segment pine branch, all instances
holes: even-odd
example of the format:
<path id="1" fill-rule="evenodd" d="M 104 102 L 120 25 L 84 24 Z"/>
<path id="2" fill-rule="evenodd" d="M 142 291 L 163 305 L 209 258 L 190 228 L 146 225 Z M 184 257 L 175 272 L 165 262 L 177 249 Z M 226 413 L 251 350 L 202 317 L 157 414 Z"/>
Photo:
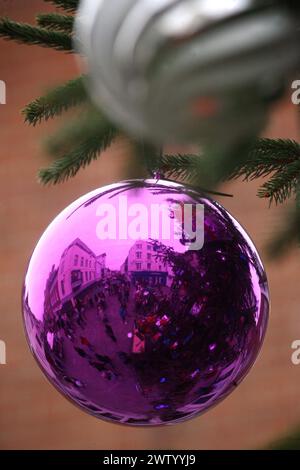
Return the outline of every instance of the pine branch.
<path id="1" fill-rule="evenodd" d="M 169 178 L 183 181 L 187 181 L 189 183 L 201 192 L 211 194 L 215 196 L 228 197 L 232 197 L 232 195 L 227 193 L 216 191 L 203 186 L 204 182 L 203 179 L 200 185 L 199 182 L 200 178 L 199 171 L 202 165 L 199 163 L 203 162 L 202 155 L 189 154 L 185 154 L 169 155 L 161 155 L 160 163 L 158 169 L 164 176 Z"/>
<path id="2" fill-rule="evenodd" d="M 204 158 L 194 157 L 191 166 L 185 161 L 179 162 L 179 167 L 183 162 L 184 166 L 183 173 L 193 185 L 214 188 L 222 182 L 227 180 L 234 172 L 237 165 L 242 166 L 246 160 L 255 139 L 255 133 L 253 133 L 246 138 L 242 139 L 234 145 L 224 146 L 218 144 L 218 142 L 211 146 L 206 146 L 201 149 L 201 154 Z"/>
<path id="3" fill-rule="evenodd" d="M 160 149 L 154 145 L 144 141 L 138 140 L 134 142 L 136 156 L 138 159 L 142 159 L 143 164 L 148 173 L 152 176 L 159 168 L 160 153 Z"/>
<path id="4" fill-rule="evenodd" d="M 195 172 L 199 167 L 199 159 L 202 157 L 200 156 L 189 154 L 166 155 L 161 156 L 159 168 L 161 172 L 171 178 L 178 179 L 186 180 L 187 179 L 191 181 L 195 176 Z"/>
<path id="5" fill-rule="evenodd" d="M 238 164 L 230 178 L 237 178 L 242 176 L 244 180 L 248 181 L 273 174 L 269 180 L 261 186 L 258 192 L 258 196 L 262 198 L 269 198 L 270 202 L 282 203 L 291 196 L 298 186 L 300 179 L 300 145 L 296 141 L 279 139 L 278 140 L 266 139 L 258 139 L 254 146 L 250 150 L 249 155 L 244 163 Z"/>
<path id="6" fill-rule="evenodd" d="M 44 184 L 50 184 L 48 183 L 56 184 L 64 181 L 71 177 L 74 177 L 79 171 L 79 170 L 84 168 L 91 163 L 92 160 L 96 160 L 101 152 L 105 150 L 111 143 L 114 137 L 115 136 L 105 129 L 102 137 L 99 129 L 99 135 L 87 139 L 78 146 L 63 157 L 55 162 L 50 168 L 41 170 L 39 173 L 39 179 Z"/>
<path id="7" fill-rule="evenodd" d="M 272 202 L 279 203 L 283 203 L 286 199 L 290 198 L 293 192 L 295 192 L 300 180 L 300 159 L 299 159 L 276 172 L 267 182 L 262 185 L 258 192 L 258 196 L 262 198 L 269 198 L 271 204 Z"/>
<path id="8" fill-rule="evenodd" d="M 250 139 L 241 142 L 234 148 L 227 152 L 223 151 L 219 148 L 212 149 L 202 149 L 201 155 L 163 155 L 160 166 L 163 173 L 165 173 L 170 177 L 184 179 L 196 186 L 203 186 L 213 188 L 219 183 L 229 178 L 227 174 L 232 174 L 234 168 L 238 162 L 244 162 L 253 141 Z"/>
<path id="9" fill-rule="evenodd" d="M 69 12 L 75 12 L 78 7 L 79 3 L 79 0 L 44 0 L 45 2 L 50 3 Z"/>
<path id="10" fill-rule="evenodd" d="M 47 120 L 60 115 L 65 111 L 86 101 L 88 98 L 84 84 L 85 77 L 81 75 L 81 77 L 71 80 L 64 84 L 50 91 L 46 94 L 27 105 L 23 112 L 25 117 L 25 121 L 34 126 L 43 120 Z"/>
<path id="11" fill-rule="evenodd" d="M 61 32 L 51 31 L 24 23 L 19 23 L 3 17 L 0 21 L 0 37 L 9 40 L 13 40 L 23 44 L 36 45 L 40 45 L 38 46 L 53 48 L 59 51 L 73 51 L 73 44 L 71 36 Z"/>
<path id="12" fill-rule="evenodd" d="M 236 178 L 242 175 L 245 180 L 251 180 L 274 173 L 272 177 L 265 183 L 261 187 L 258 192 L 258 196 L 262 198 L 269 198 L 271 202 L 282 203 L 294 193 L 300 181 L 300 146 L 296 141 L 286 140 L 259 139 L 248 149 L 250 150 L 244 162 L 240 163 L 238 159 L 235 163 L 236 167 L 229 178 Z M 207 162 L 210 156 L 182 155 L 164 155 L 161 160 L 159 169 L 169 177 L 173 178 L 186 180 L 194 184 L 203 185 L 207 180 Z"/>
<path id="13" fill-rule="evenodd" d="M 269 176 L 272 172 L 282 170 L 289 164 L 294 162 L 300 158 L 300 146 L 296 141 L 279 139 L 278 140 L 268 139 L 258 139 L 250 150 L 247 160 L 241 165 L 237 165 L 230 178 L 236 178 L 243 177 L 246 181 L 255 179 L 264 176 Z"/>
<path id="14" fill-rule="evenodd" d="M 70 151 L 84 140 L 86 136 L 86 128 L 90 129 L 91 126 L 97 127 L 98 125 L 101 127 L 103 122 L 107 122 L 107 126 L 114 132 L 114 126 L 108 123 L 105 117 L 100 112 L 91 106 L 81 112 L 80 116 L 69 121 L 54 134 L 45 141 L 45 146 L 48 154 L 56 158 L 62 156 Z"/>
<path id="15" fill-rule="evenodd" d="M 38 14 L 36 18 L 37 22 L 40 27 L 45 28 L 50 30 L 59 31 L 65 32 L 70 34 L 73 32 L 74 22 L 74 16 L 65 15 L 54 13 L 48 14 Z"/>
<path id="16" fill-rule="evenodd" d="M 69 144 L 73 143 L 72 147 L 65 152 L 50 168 L 42 169 L 39 174 L 40 181 L 44 184 L 52 183 L 56 184 L 76 175 L 81 168 L 84 168 L 94 160 L 97 159 L 100 153 L 110 146 L 117 133 L 117 132 L 107 120 L 103 119 L 102 115 L 95 113 L 88 113 L 85 120 L 81 119 L 81 132 L 77 128 L 78 133 L 74 143 L 74 133 L 70 133 L 69 138 Z"/>

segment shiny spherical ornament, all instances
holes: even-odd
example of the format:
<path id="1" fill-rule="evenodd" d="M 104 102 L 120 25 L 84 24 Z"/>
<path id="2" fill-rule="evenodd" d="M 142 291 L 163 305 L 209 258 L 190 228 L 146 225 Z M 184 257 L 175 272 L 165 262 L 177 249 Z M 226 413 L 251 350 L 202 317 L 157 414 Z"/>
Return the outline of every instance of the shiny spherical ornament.
<path id="1" fill-rule="evenodd" d="M 259 132 L 265 121 L 270 102 L 281 95 L 285 87 L 289 86 L 291 76 L 299 67 L 298 43 L 300 38 L 299 23 L 299 1 L 262 0 L 81 0 L 76 23 L 76 42 L 78 49 L 87 59 L 89 80 L 88 87 L 93 98 L 107 114 L 123 128 L 133 134 L 161 143 L 177 141 L 182 142 L 197 142 L 230 145 L 249 134 L 249 129 Z"/>
<path id="2" fill-rule="evenodd" d="M 130 425 L 157 425 L 177 423 L 200 414 L 212 407 L 235 389 L 254 363 L 262 344 L 268 320 L 269 298 L 266 275 L 255 247 L 243 229 L 222 206 L 189 187 L 163 180 L 130 180 L 98 189 L 78 199 L 58 215 L 42 235 L 31 257 L 25 279 L 23 293 L 23 310 L 26 332 L 31 351 L 45 375 L 62 394 L 85 411 L 99 418 Z"/>

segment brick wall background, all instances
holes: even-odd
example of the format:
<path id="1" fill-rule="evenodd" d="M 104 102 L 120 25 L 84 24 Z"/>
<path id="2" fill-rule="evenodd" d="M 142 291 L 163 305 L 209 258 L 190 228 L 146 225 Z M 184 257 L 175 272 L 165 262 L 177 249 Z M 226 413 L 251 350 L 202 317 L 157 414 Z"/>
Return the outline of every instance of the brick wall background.
<path id="1" fill-rule="evenodd" d="M 44 125 L 34 129 L 24 125 L 20 111 L 25 104 L 51 86 L 79 73 L 74 57 L 35 47 L 20 46 L 0 40 L 0 79 L 7 81 L 7 106 L 0 106 L 0 251 L 1 268 L 0 283 L 0 336 L 7 344 L 7 366 L 0 366 L 0 449 L 118 449 L 163 449 L 225 449 L 260 448 L 300 424 L 300 407 L 298 393 L 300 382 L 300 367 L 293 366 L 290 359 L 292 341 L 300 338 L 299 305 L 299 253 L 294 249 L 280 262 L 274 263 L 264 257 L 263 245 L 280 224 L 283 212 L 281 207 L 268 209 L 267 203 L 256 198 L 257 182 L 249 184 L 238 182 L 227 184 L 223 189 L 234 194 L 234 199 L 220 200 L 246 228 L 262 253 L 268 273 L 272 298 L 271 320 L 264 348 L 255 366 L 248 377 L 234 393 L 216 408 L 195 420 L 173 427 L 154 429 L 127 429 L 99 421 L 83 413 L 68 402 L 50 386 L 35 363 L 28 349 L 23 331 L 20 304 L 22 280 L 28 259 L 38 238 L 54 216 L 73 200 L 96 187 L 118 180 L 125 174 L 128 149 L 125 141 L 119 141 L 99 160 L 72 180 L 60 186 L 45 188 L 36 183 L 36 174 L 39 167 L 47 164 L 48 157 L 43 153 L 41 141 L 56 124 Z M 288 95 L 274 110 L 266 135 L 287 138 L 298 138 L 296 111 Z M 0 15 L 6 14 L 20 20 L 31 21 L 35 12 L 52 9 L 40 0 L 0 0 Z"/>

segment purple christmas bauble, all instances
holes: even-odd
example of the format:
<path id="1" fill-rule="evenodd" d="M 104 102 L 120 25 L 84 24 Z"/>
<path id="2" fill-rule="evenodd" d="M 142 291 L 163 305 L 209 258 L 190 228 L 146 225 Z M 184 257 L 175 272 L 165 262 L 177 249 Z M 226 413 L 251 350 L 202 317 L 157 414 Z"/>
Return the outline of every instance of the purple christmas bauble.
<path id="1" fill-rule="evenodd" d="M 176 423 L 195 416 L 209 409 L 235 389 L 254 363 L 263 341 L 268 320 L 269 298 L 266 275 L 255 247 L 243 229 L 223 207 L 189 187 L 167 181 L 131 180 L 97 189 L 74 202 L 55 218 L 39 241 L 30 260 L 23 290 L 23 310 L 28 343 L 39 365 L 49 380 L 62 394 L 84 410 L 99 418 L 130 425 L 156 425 Z"/>

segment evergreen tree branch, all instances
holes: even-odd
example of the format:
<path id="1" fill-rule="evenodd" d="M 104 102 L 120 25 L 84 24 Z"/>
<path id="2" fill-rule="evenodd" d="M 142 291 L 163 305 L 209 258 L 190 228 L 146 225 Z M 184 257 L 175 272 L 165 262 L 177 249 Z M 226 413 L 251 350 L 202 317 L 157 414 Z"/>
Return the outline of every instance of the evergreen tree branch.
<path id="1" fill-rule="evenodd" d="M 300 145 L 296 141 L 279 139 L 276 140 L 264 138 L 265 139 L 258 139 L 254 144 L 250 150 L 248 158 L 241 165 L 237 165 L 232 174 L 231 173 L 231 178 L 236 178 L 243 177 L 246 181 L 270 175 L 273 172 L 283 170 L 287 165 L 300 159 Z"/>
<path id="2" fill-rule="evenodd" d="M 45 2 L 50 3 L 69 12 L 75 12 L 77 9 L 79 4 L 79 0 L 44 0 Z"/>
<path id="3" fill-rule="evenodd" d="M 54 13 L 50 13 L 48 14 L 38 14 L 36 18 L 37 23 L 40 27 L 45 28 L 50 30 L 59 31 L 65 32 L 70 34 L 73 32 L 74 22 L 74 16 L 65 15 Z"/>
<path id="4" fill-rule="evenodd" d="M 203 158 L 199 158 L 194 161 L 195 166 L 191 175 L 190 181 L 198 186 L 204 185 L 207 187 L 214 188 L 224 181 L 228 180 L 238 165 L 242 166 L 246 160 L 256 138 L 255 136 L 255 132 L 254 132 L 246 138 L 243 138 L 232 146 L 232 144 L 227 147 L 221 145 L 217 142 L 213 145 L 204 147 L 202 148 Z"/>
<path id="5" fill-rule="evenodd" d="M 84 141 L 78 146 L 58 160 L 49 168 L 40 170 L 39 175 L 40 181 L 44 184 L 50 184 L 48 183 L 56 184 L 64 181 L 71 177 L 74 177 L 79 171 L 79 170 L 84 168 L 91 163 L 92 160 L 96 160 L 102 151 L 106 149 L 112 142 L 114 135 L 105 129 L 104 128 L 103 136 L 99 129 L 99 134 L 89 138 Z"/>
<path id="6" fill-rule="evenodd" d="M 47 169 L 42 169 L 39 173 L 40 180 L 43 184 L 47 184 L 51 183 L 56 184 L 76 175 L 81 168 L 84 168 L 99 156 L 101 152 L 108 148 L 117 134 L 116 129 L 99 113 L 91 112 L 86 115 L 85 119 L 80 118 L 81 125 L 81 129 L 77 128 L 77 135 L 75 141 L 73 132 L 70 133 L 68 141 L 66 140 L 59 150 L 67 149 L 64 154 Z M 72 130 L 69 127 L 69 132 Z"/>
<path id="7" fill-rule="evenodd" d="M 101 126 L 103 122 L 106 122 L 108 128 L 110 126 L 111 130 L 114 131 L 114 126 L 110 124 L 100 112 L 92 106 L 88 106 L 79 116 L 69 121 L 54 134 L 45 141 L 45 146 L 48 154 L 56 158 L 70 152 L 73 148 L 81 143 L 81 141 L 85 139 L 86 135 L 86 128 Z"/>
<path id="8" fill-rule="evenodd" d="M 201 192 L 208 193 L 217 196 L 228 197 L 232 197 L 232 195 L 227 193 L 216 191 L 203 186 L 204 182 L 199 173 L 203 159 L 202 155 L 188 154 L 184 154 L 170 155 L 166 154 L 161 156 L 160 162 L 158 169 L 164 176 L 169 178 L 188 182 Z M 201 184 L 199 184 L 200 178 L 201 180 Z"/>
<path id="9" fill-rule="evenodd" d="M 160 157 L 160 149 L 154 145 L 144 141 L 138 140 L 134 142 L 135 146 L 136 157 L 139 159 L 142 159 L 144 167 L 151 176 L 158 170 Z"/>
<path id="10" fill-rule="evenodd" d="M 65 111 L 86 101 L 88 98 L 84 82 L 84 76 L 71 80 L 64 84 L 50 91 L 46 94 L 27 105 L 23 111 L 25 117 L 25 121 L 34 126 L 43 120 L 47 120 L 60 115 Z"/>
<path id="11" fill-rule="evenodd" d="M 258 192 L 258 196 L 262 198 L 269 198 L 271 204 L 272 202 L 279 203 L 283 203 L 286 199 L 290 198 L 293 192 L 295 192 L 300 179 L 300 159 L 288 165 L 283 169 L 278 171 L 265 183 L 261 187 Z"/>
<path id="12" fill-rule="evenodd" d="M 243 176 L 245 180 L 253 180 L 260 177 L 267 176 L 273 173 L 270 179 L 262 185 L 258 192 L 258 196 L 262 198 L 269 198 L 270 202 L 281 203 L 290 197 L 295 192 L 300 180 L 300 146 L 297 142 L 290 140 L 284 140 L 258 139 L 249 149 L 249 153 L 245 161 L 239 162 L 237 157 L 236 167 L 228 179 Z M 161 160 L 160 165 L 161 171 L 170 177 L 177 179 L 183 179 L 195 184 L 203 185 L 206 181 L 208 156 L 203 157 L 194 155 L 164 155 Z"/>
<path id="13" fill-rule="evenodd" d="M 0 37 L 9 40 L 13 40 L 23 44 L 36 45 L 40 45 L 38 46 L 53 48 L 59 51 L 66 51 L 68 52 L 73 51 L 73 44 L 71 36 L 65 33 L 55 31 L 51 31 L 24 23 L 19 23 L 3 17 L 0 21 Z"/>
<path id="14" fill-rule="evenodd" d="M 167 175 L 168 177 L 176 179 L 189 180 L 191 181 L 195 176 L 195 172 L 199 167 L 199 159 L 202 157 L 200 156 L 189 154 L 184 154 L 170 155 L 166 154 L 161 157 L 159 168 L 163 174 Z"/>
<path id="15" fill-rule="evenodd" d="M 253 180 L 262 177 L 272 175 L 268 181 L 261 186 L 258 192 L 258 196 L 262 198 L 269 198 L 270 202 L 282 203 L 291 196 L 295 191 L 300 179 L 300 145 L 296 141 L 279 139 L 275 140 L 271 139 L 258 139 L 252 147 L 246 160 L 242 164 L 238 164 L 229 178 L 235 178 L 242 177 L 246 181 Z"/>

